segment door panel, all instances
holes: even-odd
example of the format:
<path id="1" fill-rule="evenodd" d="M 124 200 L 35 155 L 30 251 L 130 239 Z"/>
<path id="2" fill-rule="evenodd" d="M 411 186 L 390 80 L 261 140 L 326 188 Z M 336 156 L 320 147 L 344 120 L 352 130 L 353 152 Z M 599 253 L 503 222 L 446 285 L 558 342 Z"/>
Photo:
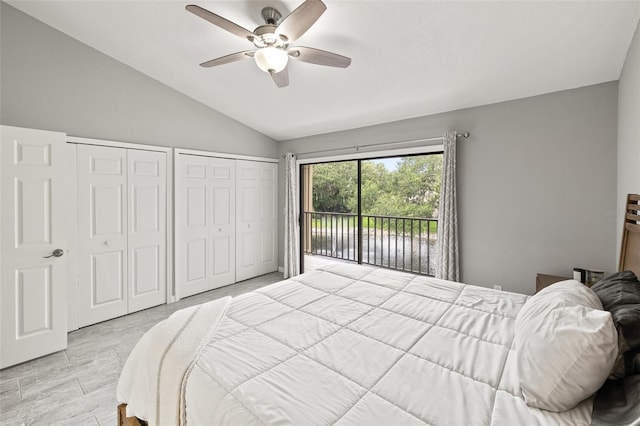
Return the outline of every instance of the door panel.
<path id="1" fill-rule="evenodd" d="M 15 165 L 22 166 L 29 165 L 51 167 L 51 146 L 47 144 L 43 144 L 36 142 L 35 143 L 29 140 L 22 139 L 20 140 L 14 140 L 15 146 L 14 154 L 15 160 Z M 23 129 L 28 131 L 30 129 Z"/>
<path id="2" fill-rule="evenodd" d="M 274 232 L 272 229 L 268 229 L 261 232 L 260 237 L 260 261 L 262 265 L 267 264 L 274 261 L 274 253 L 272 248 L 274 243 Z"/>
<path id="3" fill-rule="evenodd" d="M 209 236 L 211 251 L 211 258 L 210 263 L 211 267 L 210 284 L 209 289 L 215 288 L 234 283 L 236 279 L 235 262 L 235 187 L 235 160 L 216 158 L 209 158 L 208 163 L 208 190 L 211 195 L 211 214 L 209 230 Z"/>
<path id="4" fill-rule="evenodd" d="M 123 174 L 123 163 L 122 158 L 117 156 L 114 158 L 101 158 L 92 156 L 90 160 L 90 173 L 96 175 L 115 175 L 119 176 Z M 125 151 L 120 149 L 121 148 L 94 147 L 104 152 L 110 149 L 115 149 Z"/>
<path id="5" fill-rule="evenodd" d="M 231 237 L 227 236 L 225 236 L 218 238 L 214 238 L 214 251 L 213 255 L 214 259 L 214 275 L 220 275 L 228 273 L 232 273 L 235 266 L 231 264 L 233 258 L 232 254 L 229 250 L 229 247 L 232 246 Z"/>
<path id="6" fill-rule="evenodd" d="M 247 270 L 255 267 L 255 247 L 257 243 L 256 233 L 247 231 L 242 234 L 241 238 L 242 246 L 242 250 L 240 254 L 240 264 L 243 269 Z M 246 271 L 245 274 L 247 278 L 253 274 L 253 271 Z"/>
<path id="7" fill-rule="evenodd" d="M 129 313 L 166 303 L 166 154 L 162 152 L 147 151 L 127 149 L 129 202 L 128 211 L 128 280 L 128 309 Z"/>
<path id="8" fill-rule="evenodd" d="M 51 330 L 52 326 L 51 315 L 53 302 L 51 290 L 51 265 L 20 269 L 16 270 L 17 306 L 18 310 L 17 314 L 18 324 L 17 338 L 20 339 L 42 332 L 47 332 Z"/>
<path id="9" fill-rule="evenodd" d="M 245 223 L 255 222 L 260 214 L 259 208 L 260 204 L 260 200 L 258 196 L 258 189 L 257 187 L 258 183 L 256 179 L 243 178 L 241 185 L 242 201 L 242 209 L 240 210 L 242 213 L 241 220 Z"/>
<path id="10" fill-rule="evenodd" d="M 235 281 L 235 160 L 182 154 L 176 160 L 176 286 L 179 296 L 184 297 L 236 282 Z"/>
<path id="11" fill-rule="evenodd" d="M 271 181 L 266 180 L 262 182 L 262 188 L 261 193 L 262 201 L 260 215 L 261 220 L 267 223 L 275 219 L 275 188 Z"/>
<path id="12" fill-rule="evenodd" d="M 187 196 L 186 205 L 186 225 L 190 228 L 204 228 L 207 226 L 206 217 L 207 213 L 206 204 L 206 194 L 207 190 L 206 185 L 203 181 L 203 184 L 199 185 L 195 183 L 190 184 L 194 186 L 188 186 L 186 189 L 186 198 Z"/>
<path id="13" fill-rule="evenodd" d="M 275 271 L 277 270 L 277 240 L 276 235 L 278 227 L 277 204 L 277 164 L 271 163 L 260 163 L 260 190 L 262 203 L 259 207 L 260 217 L 259 225 L 260 233 L 260 252 L 258 257 L 260 261 L 258 272 L 260 275 Z"/>
<path id="14" fill-rule="evenodd" d="M 66 348 L 67 342 L 67 249 L 65 208 L 67 203 L 65 190 L 68 152 L 64 134 L 6 126 L 0 126 L 0 217 L 0 282 L 4 283 L 0 288 L 0 369 Z M 62 250 L 62 257 L 49 256 L 55 248 Z"/>
<path id="15" fill-rule="evenodd" d="M 176 249 L 175 259 L 176 293 L 180 298 L 185 297 L 208 290 L 210 285 L 207 275 L 210 268 L 208 264 L 208 219 L 210 201 L 207 192 L 207 184 L 206 173 L 208 161 L 206 157 L 187 155 L 180 155 L 175 165 L 176 173 L 175 215 Z"/>
<path id="16" fill-rule="evenodd" d="M 237 191 L 238 195 L 237 210 L 239 214 L 236 232 L 237 237 L 236 274 L 237 281 L 241 281 L 259 275 L 257 259 L 260 249 L 258 220 L 260 211 L 261 198 L 258 193 L 258 168 L 261 163 L 239 160 L 236 162 L 237 174 Z"/>
<path id="17" fill-rule="evenodd" d="M 227 187 L 223 188 L 214 188 L 213 191 L 214 204 L 213 213 L 213 224 L 216 226 L 222 226 L 226 225 L 230 226 L 233 221 L 232 217 L 234 210 L 230 201 L 232 198 L 232 189 Z"/>
<path id="18" fill-rule="evenodd" d="M 98 307 L 117 302 L 124 299 L 125 275 L 123 268 L 123 260 L 122 251 L 99 253 L 91 256 L 91 279 L 90 283 L 91 293 L 91 306 Z"/>
<path id="19" fill-rule="evenodd" d="M 238 242 L 237 255 L 237 268 L 236 275 L 238 280 L 243 280 L 277 270 L 277 243 L 276 239 L 277 223 L 276 206 L 277 194 L 277 164 L 261 162 L 239 160 L 236 165 L 238 172 L 238 181 L 237 185 L 238 197 L 238 204 L 237 209 L 241 214 L 237 227 Z"/>
<path id="20" fill-rule="evenodd" d="M 92 324 L 128 313 L 126 286 L 128 257 L 127 252 L 127 197 L 128 191 L 127 184 L 126 149 L 109 147 L 85 145 L 77 145 L 78 213 L 78 252 L 79 302 L 78 311 L 80 327 Z"/>
<path id="21" fill-rule="evenodd" d="M 123 222 L 124 218 L 123 193 L 124 188 L 120 182 L 117 182 L 104 185 L 91 185 L 90 211 L 91 233 L 92 237 L 107 236 L 114 234 L 123 235 L 124 229 Z"/>
<path id="22" fill-rule="evenodd" d="M 207 251 L 206 253 L 207 239 L 194 240 L 196 239 L 186 242 L 186 257 L 187 261 L 186 270 L 186 283 L 192 283 L 199 280 L 206 280 L 206 267 Z"/>
<path id="23" fill-rule="evenodd" d="M 133 191 L 132 198 L 133 219 L 132 226 L 134 233 L 146 231 L 160 231 L 160 215 L 163 207 L 160 205 L 159 192 L 160 187 L 156 186 L 132 186 Z"/>
<path id="24" fill-rule="evenodd" d="M 17 236 L 16 246 L 19 247 L 26 245 L 45 244 L 51 244 L 51 184 L 51 179 L 36 179 L 30 180 L 16 179 L 15 184 L 16 204 L 18 223 L 16 223 L 17 229 Z"/>
<path id="25" fill-rule="evenodd" d="M 151 246 L 134 249 L 132 258 L 133 262 L 133 275 L 132 273 L 133 282 L 128 284 L 133 285 L 133 294 L 140 296 L 161 291 L 160 284 L 160 278 L 161 266 L 159 250 L 157 246 Z"/>

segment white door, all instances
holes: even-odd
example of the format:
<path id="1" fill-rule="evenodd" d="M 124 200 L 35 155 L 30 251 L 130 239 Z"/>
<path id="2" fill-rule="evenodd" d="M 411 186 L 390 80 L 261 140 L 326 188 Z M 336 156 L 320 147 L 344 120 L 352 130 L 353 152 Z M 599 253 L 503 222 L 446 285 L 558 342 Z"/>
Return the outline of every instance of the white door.
<path id="1" fill-rule="evenodd" d="M 128 237 L 127 241 L 128 263 L 128 309 L 129 313 L 166 303 L 166 154 L 161 152 L 127 149 L 128 173 L 127 177 L 129 201 L 128 206 Z"/>
<path id="2" fill-rule="evenodd" d="M 179 297 L 184 297 L 227 285 L 235 282 L 235 160 L 183 154 L 178 157 L 176 164 L 176 287 Z"/>
<path id="3" fill-rule="evenodd" d="M 78 215 L 78 311 L 80 327 L 92 324 L 122 315 L 127 314 L 127 233 L 128 225 L 127 202 L 127 172 L 126 149 L 87 145 L 77 145 Z"/>
<path id="4" fill-rule="evenodd" d="M 66 348 L 67 344 L 67 280 L 66 269 L 68 260 L 65 211 L 67 207 L 66 188 L 66 176 L 68 152 L 64 134 L 5 126 L 0 127 L 0 202 L 0 241 L 0 322 L 0 369 Z"/>
<path id="5" fill-rule="evenodd" d="M 235 160 L 216 158 L 210 158 L 208 162 L 208 191 L 211 195 L 211 219 L 209 233 L 211 247 L 210 254 L 211 270 L 209 290 L 236 282 L 235 259 L 235 198 L 236 194 L 235 179 Z"/>
<path id="6" fill-rule="evenodd" d="M 237 188 L 237 199 L 236 208 L 237 214 L 236 239 L 236 279 L 240 281 L 277 270 L 277 249 L 276 245 L 277 219 L 276 213 L 277 191 L 277 164 L 272 163 L 238 160 L 236 164 Z"/>
<path id="7" fill-rule="evenodd" d="M 260 247 L 258 222 L 260 214 L 259 209 L 261 197 L 259 193 L 258 176 L 259 171 L 255 162 L 245 161 L 237 161 L 236 167 L 237 185 L 237 234 L 236 271 L 236 280 L 241 281 L 259 275 L 258 266 L 258 247 Z"/>
<path id="8" fill-rule="evenodd" d="M 277 183 L 278 167 L 276 163 L 259 163 L 259 182 L 261 201 L 259 209 L 260 215 L 258 226 L 260 234 L 259 259 L 259 275 L 277 271 L 277 235 L 278 225 L 277 206 L 278 202 L 277 193 Z"/>
<path id="9" fill-rule="evenodd" d="M 208 158 L 200 156 L 180 155 L 175 163 L 176 175 L 176 192 L 175 196 L 176 246 L 175 261 L 176 289 L 177 295 L 181 298 L 205 291 L 209 289 L 208 277 L 209 273 L 209 266 L 207 260 L 209 256 L 209 222 L 210 202 L 207 187 L 207 170 Z"/>

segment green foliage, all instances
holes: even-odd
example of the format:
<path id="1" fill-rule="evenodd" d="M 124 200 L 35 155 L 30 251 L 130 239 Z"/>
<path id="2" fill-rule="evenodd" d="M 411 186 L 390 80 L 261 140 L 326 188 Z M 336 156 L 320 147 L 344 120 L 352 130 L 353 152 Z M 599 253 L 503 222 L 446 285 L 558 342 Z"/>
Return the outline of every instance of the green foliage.
<path id="1" fill-rule="evenodd" d="M 442 155 L 427 155 L 423 156 L 404 157 L 399 161 L 397 170 L 394 174 L 394 191 L 390 193 L 394 196 L 394 204 L 390 200 L 388 205 L 392 206 L 393 213 L 385 213 L 399 216 L 418 217 L 433 217 L 438 206 L 442 169 Z M 385 208 L 385 204 L 376 204 L 375 209 Z"/>
<path id="2" fill-rule="evenodd" d="M 353 161 L 347 162 L 325 163 L 313 165 L 313 205 L 314 211 L 321 212 L 340 212 L 345 213 L 357 210 L 357 163 Z"/>
<path id="3" fill-rule="evenodd" d="M 399 157 L 396 170 L 388 171 L 383 164 L 367 160 L 362 162 L 362 214 L 430 218 L 437 214 L 442 167 L 442 154 Z M 313 202 L 314 212 L 357 212 L 357 161 L 348 161 L 313 165 Z"/>

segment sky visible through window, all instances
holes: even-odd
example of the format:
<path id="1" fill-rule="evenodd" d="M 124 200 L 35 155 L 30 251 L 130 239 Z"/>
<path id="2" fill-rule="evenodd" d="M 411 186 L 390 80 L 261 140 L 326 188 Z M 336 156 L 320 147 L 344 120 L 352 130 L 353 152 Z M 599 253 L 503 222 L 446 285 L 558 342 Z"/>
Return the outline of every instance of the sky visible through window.
<path id="1" fill-rule="evenodd" d="M 383 164 L 388 171 L 393 171 L 397 170 L 397 164 L 400 158 L 398 157 L 395 157 L 391 158 L 386 158 L 370 160 L 374 163 L 377 164 Z"/>

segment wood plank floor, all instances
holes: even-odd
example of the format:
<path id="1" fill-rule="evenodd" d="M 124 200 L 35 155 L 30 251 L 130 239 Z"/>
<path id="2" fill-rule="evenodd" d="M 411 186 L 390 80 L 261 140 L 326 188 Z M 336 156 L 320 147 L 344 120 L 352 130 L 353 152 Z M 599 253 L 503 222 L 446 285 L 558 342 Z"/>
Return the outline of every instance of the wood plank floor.
<path id="1" fill-rule="evenodd" d="M 187 298 L 172 304 L 160 306 L 94 325 L 69 333 L 68 349 L 0 371 L 0 425 L 116 425 L 116 385 L 123 364 L 136 342 L 148 329 L 177 310 L 228 295 L 235 296 L 281 280 L 282 274 L 276 272 Z"/>

